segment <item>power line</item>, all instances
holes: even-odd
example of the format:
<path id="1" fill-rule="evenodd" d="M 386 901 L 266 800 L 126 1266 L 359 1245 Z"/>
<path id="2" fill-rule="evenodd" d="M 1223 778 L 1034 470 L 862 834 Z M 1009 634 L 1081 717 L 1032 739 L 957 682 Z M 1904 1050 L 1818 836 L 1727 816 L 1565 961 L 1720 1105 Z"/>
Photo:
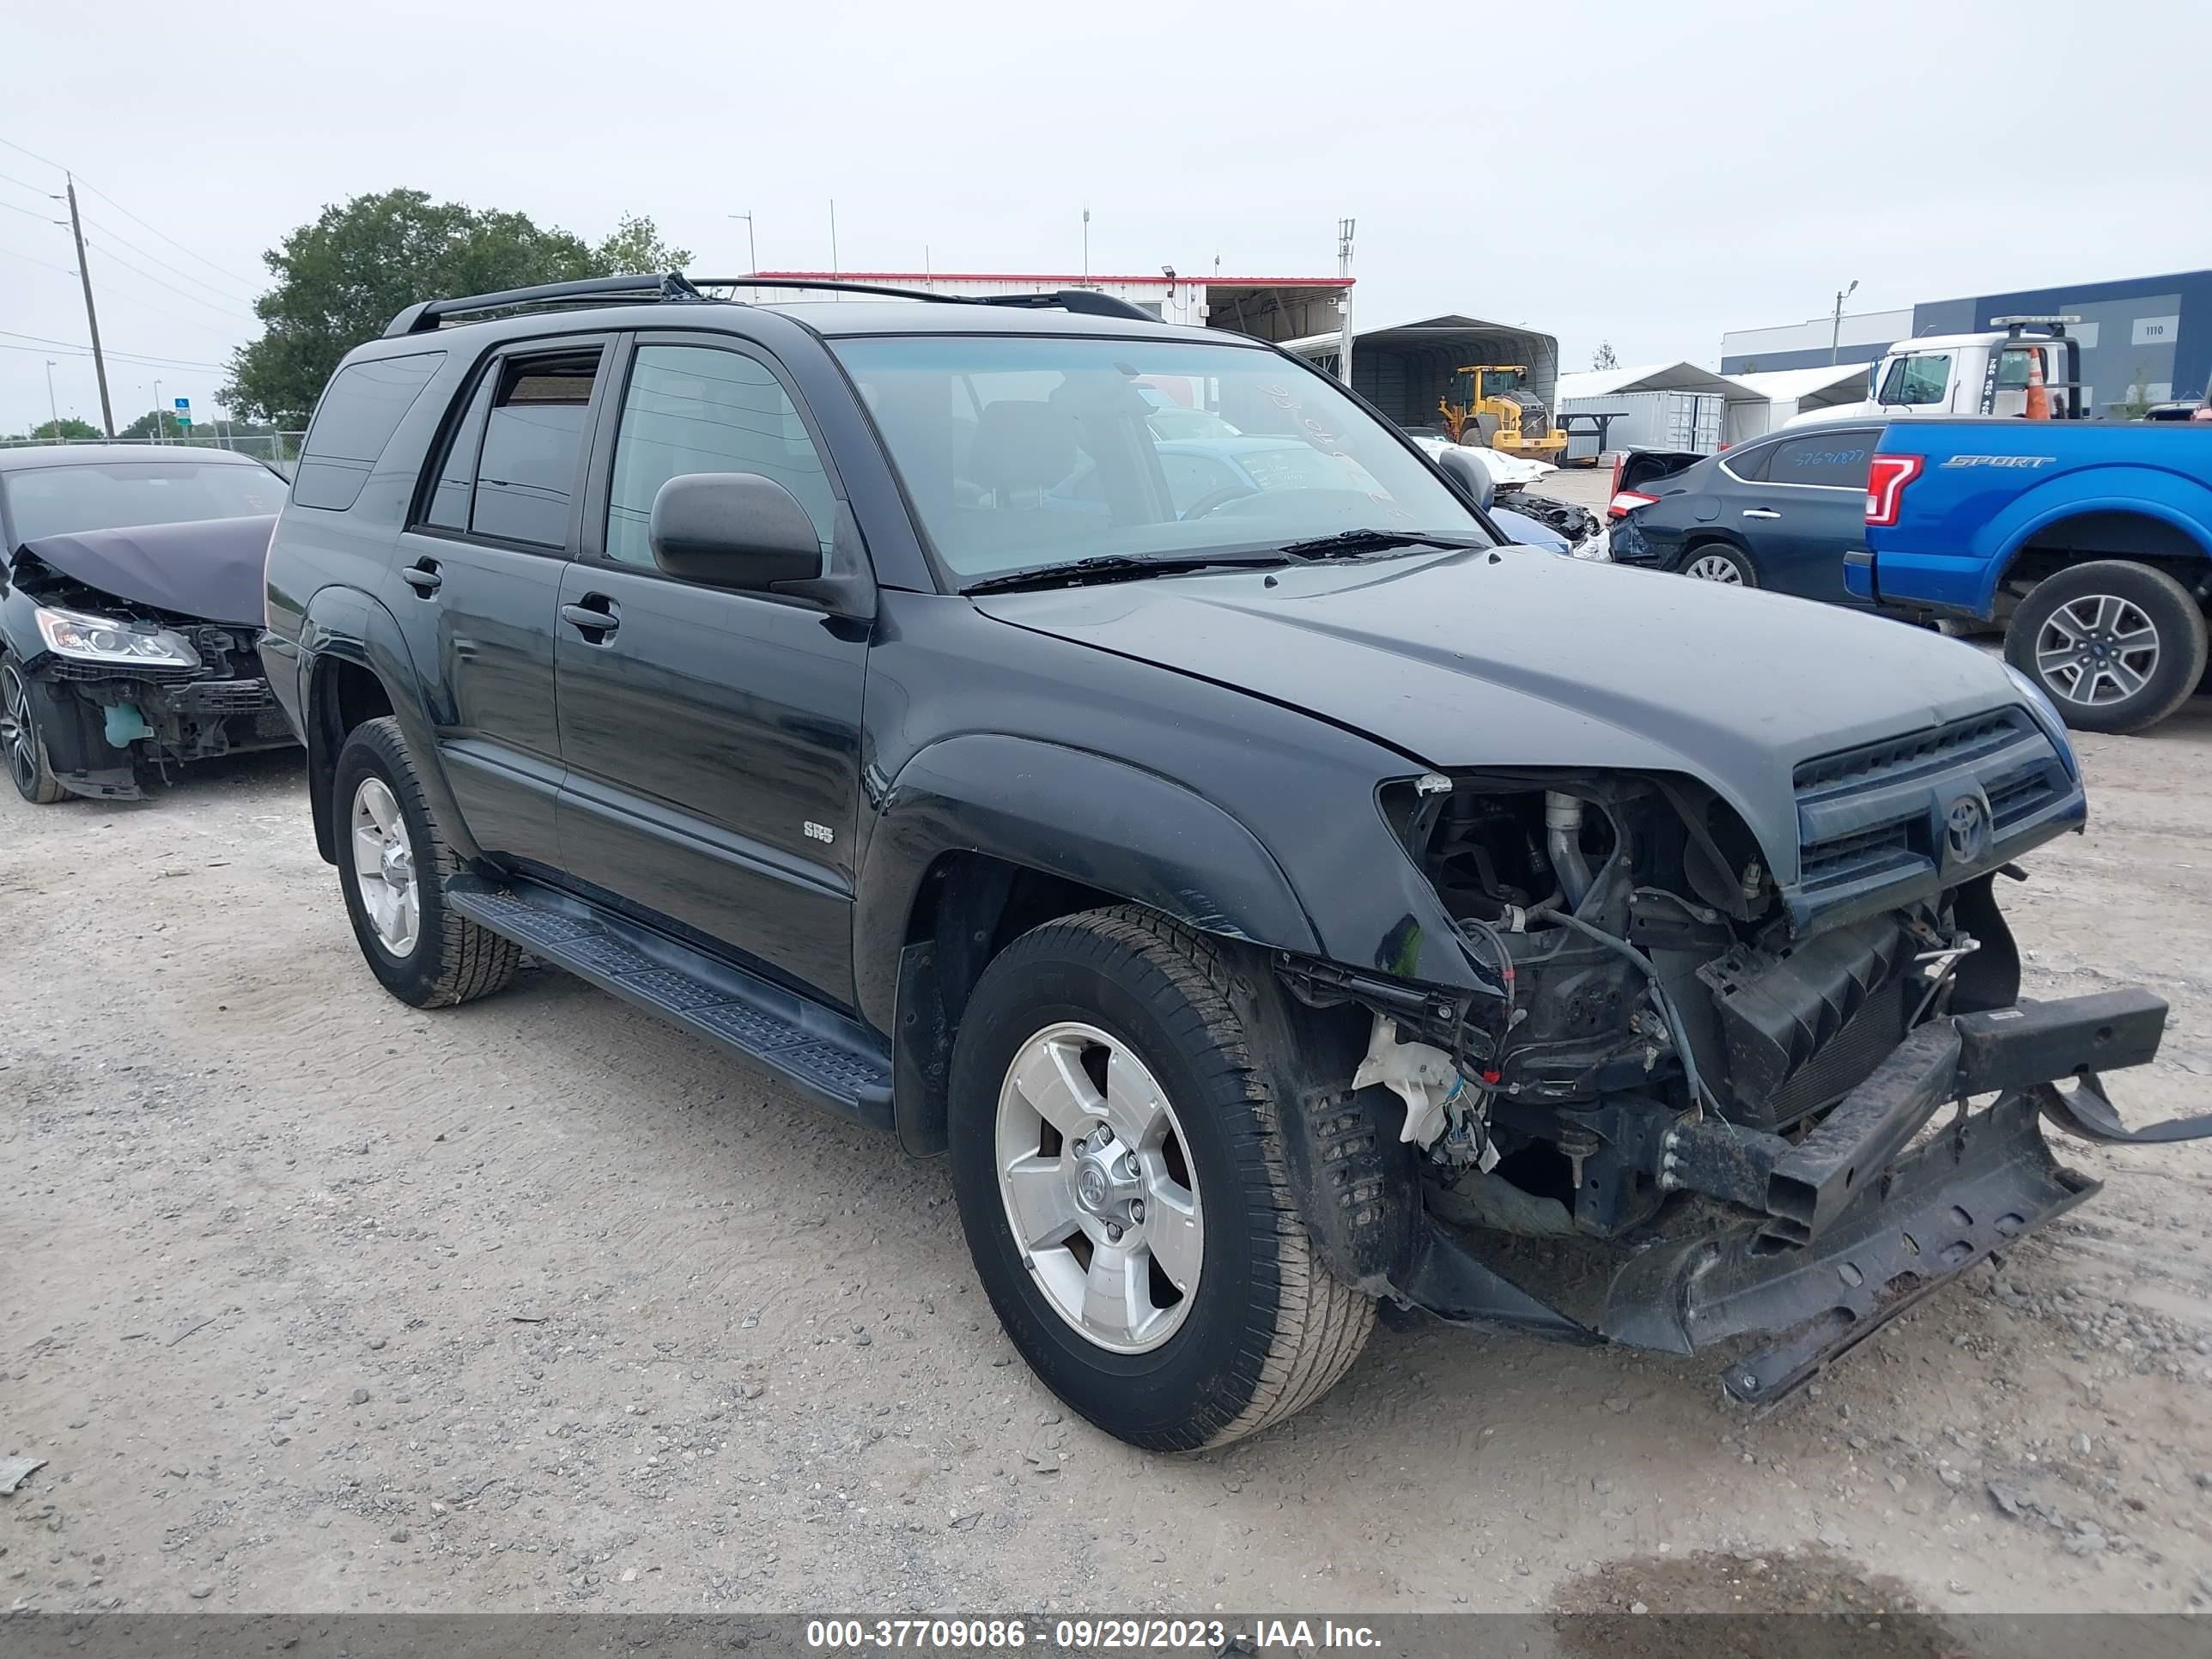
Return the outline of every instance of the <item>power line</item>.
<path id="1" fill-rule="evenodd" d="M 6 202 L 0 202 L 0 206 L 50 222 L 59 223 L 50 219 L 49 213 L 21 207 L 13 203 Z"/>
<path id="2" fill-rule="evenodd" d="M 67 172 L 61 165 L 40 154 L 4 137 L 0 137 L 0 145 L 3 145 L 58 171 Z"/>
<path id="3" fill-rule="evenodd" d="M 87 223 L 120 245 L 182 279 L 222 299 L 250 306 L 252 297 L 208 282 L 183 270 L 170 262 L 120 235 L 109 226 L 88 220 Z"/>
<path id="4" fill-rule="evenodd" d="M 50 197 L 52 193 L 39 187 L 5 173 L 0 173 L 0 181 L 9 183 L 43 197 Z"/>
<path id="5" fill-rule="evenodd" d="M 101 252 L 107 259 L 171 294 L 210 310 L 246 316 L 252 315 L 234 303 L 221 305 L 179 289 L 125 259 L 107 245 L 87 237 L 88 246 Z"/>
<path id="6" fill-rule="evenodd" d="M 252 286 L 255 279 L 242 276 L 206 258 L 134 213 L 130 209 L 80 176 L 79 180 L 88 191 L 101 198 L 146 229 L 203 264 L 234 281 Z"/>
<path id="7" fill-rule="evenodd" d="M 45 268 L 57 270 L 66 276 L 75 276 L 77 273 L 74 269 L 52 264 L 10 248 L 0 247 L 0 252 Z"/>
<path id="8" fill-rule="evenodd" d="M 6 346 L 6 340 L 24 341 L 33 343 L 5 348 L 25 350 L 42 349 L 77 355 L 89 355 L 88 349 L 75 342 L 25 334 L 11 331 L 1 331 L 0 346 Z M 152 354 L 140 354 L 125 351 L 109 351 L 106 355 L 149 365 L 222 370 L 228 366 L 204 360 L 186 360 Z"/>

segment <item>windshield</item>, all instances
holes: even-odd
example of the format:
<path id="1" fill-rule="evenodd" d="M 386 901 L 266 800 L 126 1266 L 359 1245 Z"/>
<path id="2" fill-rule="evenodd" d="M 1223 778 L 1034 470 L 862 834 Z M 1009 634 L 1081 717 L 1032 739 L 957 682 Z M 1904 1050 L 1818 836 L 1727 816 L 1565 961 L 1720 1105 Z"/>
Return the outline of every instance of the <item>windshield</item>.
<path id="1" fill-rule="evenodd" d="M 957 582 L 1103 556 L 1179 559 L 1212 550 L 1276 546 L 1358 528 L 1490 542 L 1479 520 L 1433 471 L 1327 379 L 1261 349 L 1164 337 L 1157 340 L 971 336 L 846 339 L 832 344 L 862 393 L 937 555 Z"/>
<path id="2" fill-rule="evenodd" d="M 288 485 L 283 478 L 261 466 L 249 464 L 124 462 L 112 465 L 71 465 L 25 469 L 0 474 L 9 527 L 16 544 L 51 535 L 148 525 L 277 514 L 283 506 Z"/>

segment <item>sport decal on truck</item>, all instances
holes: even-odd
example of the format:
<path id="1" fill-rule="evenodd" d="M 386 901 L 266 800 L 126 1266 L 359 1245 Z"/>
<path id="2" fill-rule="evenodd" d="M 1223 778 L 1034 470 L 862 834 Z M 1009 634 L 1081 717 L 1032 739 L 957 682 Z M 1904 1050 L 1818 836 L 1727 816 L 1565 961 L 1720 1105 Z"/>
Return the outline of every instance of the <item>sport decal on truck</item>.
<path id="1" fill-rule="evenodd" d="M 1985 466 L 1990 467 L 2022 469 L 2038 468 L 2054 463 L 2057 457 L 2046 455 L 1989 455 L 1960 454 L 1948 459 L 1942 464 L 1945 469 Z"/>

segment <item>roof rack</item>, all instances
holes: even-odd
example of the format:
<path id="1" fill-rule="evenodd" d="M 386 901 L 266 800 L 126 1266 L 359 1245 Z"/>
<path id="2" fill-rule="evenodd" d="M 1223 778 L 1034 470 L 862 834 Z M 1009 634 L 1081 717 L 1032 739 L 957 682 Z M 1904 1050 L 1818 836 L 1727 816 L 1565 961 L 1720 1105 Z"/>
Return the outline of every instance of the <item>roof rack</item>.
<path id="1" fill-rule="evenodd" d="M 846 292 L 936 302 L 1035 309 L 1057 308 L 1073 313 L 1158 323 L 1159 317 L 1132 303 L 1093 289 L 1066 289 L 1046 292 L 986 295 L 954 295 L 839 280 L 765 276 L 756 274 L 731 278 L 692 278 L 674 273 L 590 278 L 418 302 L 401 311 L 383 332 L 386 339 L 434 331 L 450 320 L 523 307 L 559 307 L 634 303 L 686 302 L 720 303 L 702 289 L 748 287 Z"/>

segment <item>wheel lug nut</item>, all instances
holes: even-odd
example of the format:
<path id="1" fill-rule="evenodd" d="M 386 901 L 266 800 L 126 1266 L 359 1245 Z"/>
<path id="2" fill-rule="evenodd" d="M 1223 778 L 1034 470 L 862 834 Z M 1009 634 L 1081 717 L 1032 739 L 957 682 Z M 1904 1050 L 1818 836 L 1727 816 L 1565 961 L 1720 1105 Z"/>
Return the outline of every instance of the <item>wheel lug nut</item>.
<path id="1" fill-rule="evenodd" d="M 1136 1200 L 1132 1203 L 1130 1212 L 1133 1224 L 1140 1224 L 1144 1222 L 1146 1215 L 1146 1208 L 1142 1200 Z"/>
<path id="2" fill-rule="evenodd" d="M 1120 1243 L 1124 1235 L 1124 1230 L 1118 1223 L 1108 1223 L 1104 1230 L 1109 1243 Z"/>

